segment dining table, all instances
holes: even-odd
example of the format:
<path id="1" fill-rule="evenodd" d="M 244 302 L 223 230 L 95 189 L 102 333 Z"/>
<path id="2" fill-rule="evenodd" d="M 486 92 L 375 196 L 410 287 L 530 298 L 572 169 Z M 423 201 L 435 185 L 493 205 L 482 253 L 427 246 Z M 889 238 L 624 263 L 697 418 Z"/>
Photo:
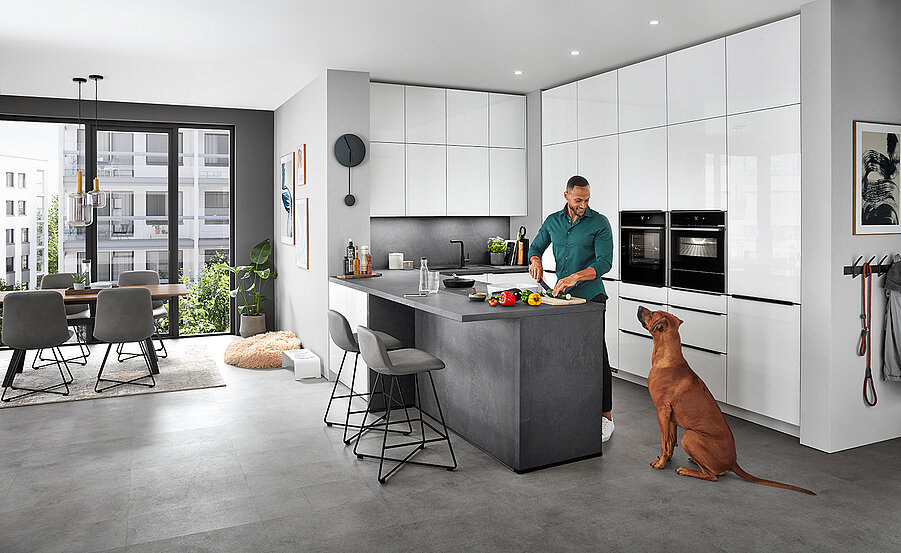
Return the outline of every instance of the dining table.
<path id="1" fill-rule="evenodd" d="M 77 324 L 93 327 L 95 308 L 98 295 L 104 288 L 90 288 L 83 290 L 61 289 L 46 289 L 42 291 L 54 291 L 59 293 L 66 304 L 89 304 L 91 311 L 91 318 L 77 319 Z M 188 295 L 187 287 L 179 282 L 171 284 L 147 285 L 130 286 L 149 289 L 154 300 L 160 300 Z M 25 351 L 15 349 L 3 381 L 3 387 L 11 385 L 15 373 L 22 373 L 24 369 Z M 159 374 L 158 361 L 152 339 L 148 338 L 145 342 L 152 374 Z M 16 291 L 0 291 L 0 308 L 2 308 L 3 300 L 6 295 Z"/>

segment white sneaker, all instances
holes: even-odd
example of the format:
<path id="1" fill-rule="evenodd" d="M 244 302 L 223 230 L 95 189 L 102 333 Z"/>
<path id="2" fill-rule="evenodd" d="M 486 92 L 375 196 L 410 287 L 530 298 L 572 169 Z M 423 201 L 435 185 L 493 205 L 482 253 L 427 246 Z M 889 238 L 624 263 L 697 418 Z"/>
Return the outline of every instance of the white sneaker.
<path id="1" fill-rule="evenodd" d="M 602 417 L 602 442 L 607 442 L 610 438 L 614 430 L 615 426 L 613 421 L 606 418 L 607 417 Z"/>

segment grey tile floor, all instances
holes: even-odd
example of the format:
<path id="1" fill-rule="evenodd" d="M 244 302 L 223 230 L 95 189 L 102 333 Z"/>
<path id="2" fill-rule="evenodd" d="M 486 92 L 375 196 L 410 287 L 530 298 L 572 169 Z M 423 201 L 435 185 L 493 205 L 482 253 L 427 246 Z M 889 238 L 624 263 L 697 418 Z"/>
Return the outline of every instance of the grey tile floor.
<path id="1" fill-rule="evenodd" d="M 680 447 L 666 470 L 656 471 L 647 466 L 658 452 L 658 432 L 653 407 L 645 388 L 614 379 L 615 432 L 602 457 L 523 475 L 514 474 L 459 438 L 454 443 L 460 466 L 455 472 L 407 466 L 385 485 L 376 483 L 377 463 L 359 460 L 342 443 L 340 430 L 323 426 L 321 419 L 331 386 L 322 380 L 295 382 L 289 370 L 252 371 L 221 365 L 228 387 L 0 410 L 0 551 L 5 553 L 103 551 L 153 552 L 248 551 L 654 551 L 901 551 L 898 515 L 901 510 L 901 439 L 830 455 L 800 446 L 797 439 L 730 417 L 743 468 L 756 475 L 812 488 L 818 497 L 748 483 L 729 473 L 713 484 L 677 475 L 672 469 L 688 461 Z M 202 338 L 217 359 L 231 337 Z M 169 369 L 189 339 L 170 341 Z M 0 351 L 3 369 L 10 355 Z"/>

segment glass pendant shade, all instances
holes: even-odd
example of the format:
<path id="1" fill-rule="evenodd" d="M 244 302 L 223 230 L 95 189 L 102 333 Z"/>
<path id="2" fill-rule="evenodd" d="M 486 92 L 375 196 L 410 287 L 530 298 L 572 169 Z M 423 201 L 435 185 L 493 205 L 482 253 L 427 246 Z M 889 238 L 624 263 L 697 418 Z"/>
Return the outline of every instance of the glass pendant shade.
<path id="1" fill-rule="evenodd" d="M 88 192 L 93 206 L 98 209 L 102 209 L 106 207 L 108 199 L 107 191 L 99 189 L 99 181 L 96 177 L 94 180 L 94 186 L 92 190 Z"/>
<path id="2" fill-rule="evenodd" d="M 94 214 L 91 195 L 83 192 L 82 185 L 82 172 L 78 170 L 77 179 L 77 191 L 67 195 L 66 204 L 67 224 L 71 227 L 84 227 L 89 225 L 93 222 Z"/>

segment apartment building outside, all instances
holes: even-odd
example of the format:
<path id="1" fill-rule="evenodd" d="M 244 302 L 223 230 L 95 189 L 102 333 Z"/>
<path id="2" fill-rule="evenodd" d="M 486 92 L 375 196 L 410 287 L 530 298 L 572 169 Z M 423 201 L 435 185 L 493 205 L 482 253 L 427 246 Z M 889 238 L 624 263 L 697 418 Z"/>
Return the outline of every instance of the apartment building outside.
<path id="1" fill-rule="evenodd" d="M 47 248 L 48 242 L 47 209 L 48 205 L 47 178 L 48 160 L 0 154 L 0 196 L 2 203 L 0 214 L 0 227 L 3 233 L 4 254 L 2 278 L 9 284 L 17 283 L 25 288 L 34 289 L 47 269 Z"/>

